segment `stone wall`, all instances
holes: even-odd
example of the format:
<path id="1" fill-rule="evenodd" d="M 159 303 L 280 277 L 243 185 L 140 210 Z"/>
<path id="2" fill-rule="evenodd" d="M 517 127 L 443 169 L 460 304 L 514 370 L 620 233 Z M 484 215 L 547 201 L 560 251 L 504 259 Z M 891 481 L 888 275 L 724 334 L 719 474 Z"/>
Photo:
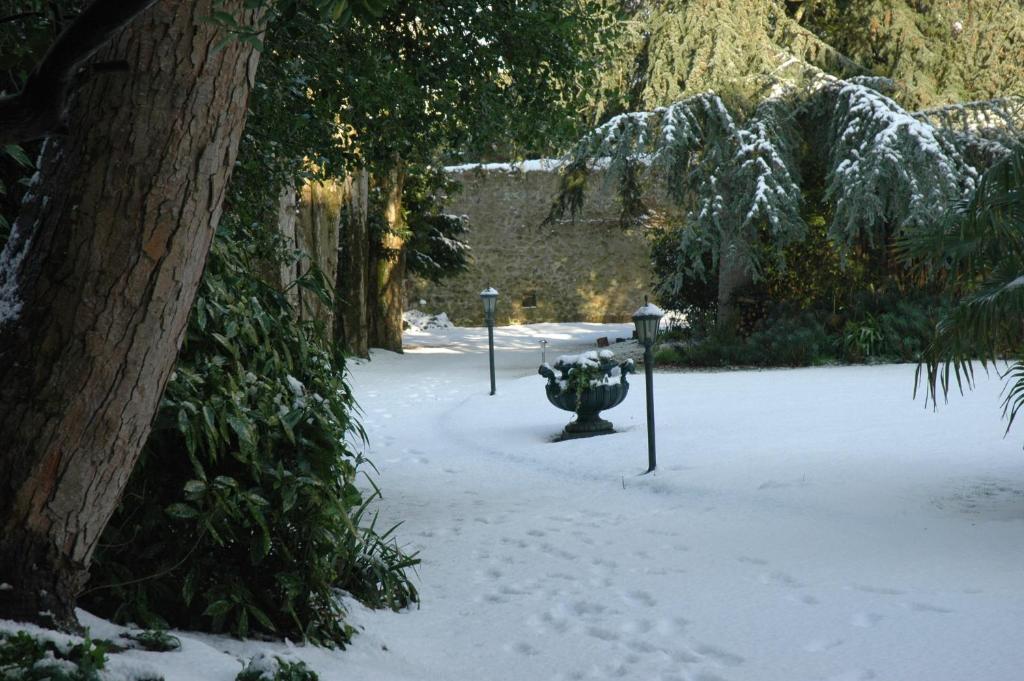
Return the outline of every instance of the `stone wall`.
<path id="1" fill-rule="evenodd" d="M 542 227 L 556 191 L 558 175 L 553 168 L 535 162 L 519 166 L 500 165 L 451 169 L 452 175 L 464 188 L 447 203 L 446 212 L 469 216 L 472 261 L 469 271 L 438 284 L 415 280 L 409 283 L 407 308 L 418 308 L 431 313 L 446 312 L 457 325 L 478 325 L 484 322 L 479 292 L 489 284 L 499 290 L 497 324 L 561 321 L 627 322 L 651 289 L 653 277 L 647 240 L 641 230 L 623 230 L 617 222 L 620 210 L 614 187 L 605 187 L 601 176 L 592 176 L 583 213 L 575 220 Z"/>

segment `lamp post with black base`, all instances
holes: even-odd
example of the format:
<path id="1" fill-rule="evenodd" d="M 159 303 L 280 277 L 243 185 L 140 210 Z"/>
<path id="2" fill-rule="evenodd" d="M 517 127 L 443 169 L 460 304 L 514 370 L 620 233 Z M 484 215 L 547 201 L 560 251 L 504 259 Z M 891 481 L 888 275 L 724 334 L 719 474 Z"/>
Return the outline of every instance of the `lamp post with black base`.
<path id="1" fill-rule="evenodd" d="M 496 303 L 498 291 L 489 285 L 480 294 L 484 309 L 485 319 L 488 329 L 489 351 L 490 377 L 490 382 L 491 386 L 490 395 L 494 395 L 496 391 L 495 378 L 494 351 L 494 327 Z"/>
<path id="2" fill-rule="evenodd" d="M 632 318 L 636 327 L 637 337 L 644 348 L 644 362 L 645 370 L 648 449 L 649 467 L 647 473 L 653 472 L 656 467 L 656 458 L 655 435 L 653 391 L 653 346 L 656 339 L 661 319 L 664 314 L 662 310 L 655 305 L 648 303 L 645 296 L 645 304 L 635 312 Z"/>

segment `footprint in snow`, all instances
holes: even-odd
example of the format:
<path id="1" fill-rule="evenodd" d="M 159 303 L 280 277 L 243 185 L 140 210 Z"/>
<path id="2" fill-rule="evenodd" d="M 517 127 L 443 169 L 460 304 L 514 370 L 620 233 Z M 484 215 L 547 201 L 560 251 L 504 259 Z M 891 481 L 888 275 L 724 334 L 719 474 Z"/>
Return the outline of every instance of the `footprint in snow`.
<path id="1" fill-rule="evenodd" d="M 539 652 L 536 648 L 525 642 L 518 642 L 513 645 L 513 649 L 515 652 L 525 656 L 535 656 L 539 654 Z"/>
<path id="2" fill-rule="evenodd" d="M 828 677 L 822 681 L 870 681 L 877 678 L 877 674 L 872 669 L 855 669 L 836 675 Z"/>
<path id="3" fill-rule="evenodd" d="M 548 579 L 554 579 L 572 582 L 576 580 L 576 577 L 567 573 L 559 572 L 547 574 Z"/>
<path id="4" fill-rule="evenodd" d="M 591 626 L 586 631 L 587 635 L 600 640 L 608 642 L 619 640 L 619 635 L 612 631 L 598 627 Z"/>
<path id="5" fill-rule="evenodd" d="M 768 574 L 762 575 L 758 579 L 765 584 L 775 584 L 792 588 L 802 588 L 806 585 L 790 575 L 784 572 L 778 571 L 774 571 Z"/>
<path id="6" fill-rule="evenodd" d="M 626 643 L 627 648 L 639 654 L 648 655 L 659 650 L 656 646 L 645 640 L 639 639 L 631 640 Z"/>
<path id="7" fill-rule="evenodd" d="M 852 588 L 859 591 L 882 595 L 890 595 L 894 596 L 903 595 L 907 592 L 902 590 L 891 588 L 871 586 L 869 585 L 856 584 L 852 586 Z"/>
<path id="8" fill-rule="evenodd" d="M 876 613 L 856 613 L 851 617 L 850 624 L 853 626 L 863 628 L 870 628 L 874 626 L 884 619 L 883 615 Z"/>
<path id="9" fill-rule="evenodd" d="M 844 644 L 844 639 L 816 639 L 809 642 L 802 647 L 803 650 L 807 652 L 821 652 L 833 649 Z"/>
<path id="10" fill-rule="evenodd" d="M 640 620 L 627 621 L 621 625 L 622 631 L 626 633 L 636 633 L 643 634 L 652 630 L 654 626 L 650 620 L 644 619 L 638 619 Z"/>
<path id="11" fill-rule="evenodd" d="M 716 646 L 708 644 L 701 644 L 696 649 L 697 653 L 705 657 L 713 660 L 723 665 L 733 667 L 742 665 L 746 662 L 746 658 Z"/>
<path id="12" fill-rule="evenodd" d="M 681 648 L 670 652 L 670 658 L 677 664 L 692 665 L 702 661 L 702 657 L 695 652 L 686 648 Z"/>
<path id="13" fill-rule="evenodd" d="M 697 673 L 694 677 L 694 681 L 729 681 L 721 676 L 713 672 L 706 671 L 702 671 Z"/>
<path id="14" fill-rule="evenodd" d="M 658 633 L 664 636 L 672 636 L 680 634 L 690 624 L 689 620 L 682 617 L 676 617 L 671 619 L 660 619 L 655 623 L 655 628 Z"/>
<path id="15" fill-rule="evenodd" d="M 907 606 L 912 610 L 918 612 L 926 612 L 942 614 L 949 614 L 954 612 L 953 610 L 942 607 L 920 602 L 912 602 Z"/>
<path id="16" fill-rule="evenodd" d="M 540 545 L 541 551 L 548 555 L 554 556 L 566 560 L 574 560 L 578 557 L 572 553 L 545 542 Z"/>
<path id="17" fill-rule="evenodd" d="M 648 592 L 640 590 L 628 592 L 625 597 L 627 601 L 647 607 L 652 607 L 656 605 L 656 601 Z"/>
<path id="18" fill-rule="evenodd" d="M 557 633 L 565 633 L 568 629 L 568 620 L 555 612 L 548 611 L 541 615 L 541 621 L 544 627 L 554 631 Z"/>
<path id="19" fill-rule="evenodd" d="M 751 564 L 760 566 L 764 566 L 768 565 L 768 561 L 764 559 L 756 557 L 747 556 L 743 555 L 744 556 L 738 556 L 736 560 L 743 563 Z"/>
<path id="20" fill-rule="evenodd" d="M 607 607 L 599 603 L 579 600 L 572 603 L 570 608 L 573 613 L 579 616 L 599 615 L 603 613 L 607 610 Z"/>

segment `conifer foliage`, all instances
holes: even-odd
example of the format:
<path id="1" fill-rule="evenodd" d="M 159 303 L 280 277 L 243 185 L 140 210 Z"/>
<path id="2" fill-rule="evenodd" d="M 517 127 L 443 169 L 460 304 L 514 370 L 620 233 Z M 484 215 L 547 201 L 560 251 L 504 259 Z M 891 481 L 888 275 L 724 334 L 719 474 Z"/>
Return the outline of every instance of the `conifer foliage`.
<path id="1" fill-rule="evenodd" d="M 652 111 L 620 114 L 587 135 L 572 152 L 553 217 L 580 209 L 588 171 L 606 166 L 608 181 L 619 188 L 625 206 L 642 213 L 642 187 L 657 185 L 684 210 L 684 218 L 675 229 L 675 272 L 660 283 L 662 295 L 673 297 L 685 281 L 708 276 L 706 262 L 718 267 L 728 261 L 756 280 L 767 262 L 785 268 L 785 248 L 805 237 L 801 167 L 811 162 L 825 165 L 826 198 L 831 210 L 830 236 L 841 248 L 862 242 L 884 244 L 893 236 L 936 223 L 948 208 L 973 188 L 978 172 L 965 158 L 954 135 L 905 110 L 878 89 L 887 81 L 860 77 L 842 80 L 813 71 L 804 88 L 780 81 L 774 95 L 763 100 L 747 116 L 739 106 L 731 110 L 715 92 L 698 94 Z M 823 147 L 807 141 L 822 139 Z M 640 169 L 641 180 L 632 177 Z"/>

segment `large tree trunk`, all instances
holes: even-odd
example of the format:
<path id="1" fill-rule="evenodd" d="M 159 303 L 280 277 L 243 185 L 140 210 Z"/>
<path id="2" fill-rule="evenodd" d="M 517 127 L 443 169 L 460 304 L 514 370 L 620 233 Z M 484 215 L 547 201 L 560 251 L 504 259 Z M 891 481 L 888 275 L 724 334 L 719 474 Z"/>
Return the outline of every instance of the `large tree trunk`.
<path id="1" fill-rule="evenodd" d="M 736 333 L 739 322 L 739 311 L 735 296 L 736 292 L 751 281 L 751 276 L 747 270 L 743 261 L 733 248 L 724 248 L 719 259 L 718 292 L 716 327 L 717 332 L 728 336 Z"/>
<path id="2" fill-rule="evenodd" d="M 339 233 L 339 262 L 335 287 L 336 295 L 335 337 L 347 353 L 361 357 L 369 357 L 369 330 L 368 307 L 369 267 L 368 196 L 368 172 L 363 168 L 349 178 L 348 201 Z"/>
<path id="3" fill-rule="evenodd" d="M 295 283 L 299 275 L 297 262 L 290 259 L 281 262 L 261 263 L 261 267 L 264 272 L 264 278 L 284 294 L 298 316 L 299 296 L 298 289 Z M 294 250 L 296 246 L 296 234 L 299 210 L 298 193 L 294 186 L 285 186 L 279 193 L 277 223 L 278 232 L 290 250 Z"/>
<path id="4" fill-rule="evenodd" d="M 239 142 L 258 56 L 251 46 L 236 40 L 217 50 L 224 33 L 210 24 L 211 0 L 162 0 L 119 34 L 95 58 L 128 61 L 131 74 L 101 77 L 84 88 L 71 106 L 67 139 L 50 139 L 41 157 L 41 180 L 33 186 L 0 261 L 0 579 L 0 617 L 72 629 L 76 625 L 73 607 L 97 542 L 119 499 L 143 444 L 175 360 L 221 208 Z M 216 8 L 230 12 L 246 27 L 258 20 L 241 0 L 227 0 Z"/>
<path id="5" fill-rule="evenodd" d="M 334 180 L 306 182 L 299 191 L 300 198 L 296 234 L 296 248 L 305 255 L 298 263 L 298 273 L 300 277 L 308 274 L 314 266 L 323 274 L 325 287 L 329 289 L 333 287 L 337 278 L 339 231 L 342 209 L 348 193 L 348 183 Z M 299 288 L 299 315 L 301 319 L 322 322 L 327 340 L 333 339 L 335 309 L 311 290 Z"/>
<path id="6" fill-rule="evenodd" d="M 370 345 L 397 352 L 402 352 L 403 315 L 405 299 L 404 285 L 406 272 L 405 227 L 402 206 L 402 196 L 404 177 L 401 166 L 397 163 L 382 182 L 382 192 L 385 201 L 384 216 L 388 231 L 381 241 L 373 264 L 371 281 L 375 298 L 371 304 Z"/>

